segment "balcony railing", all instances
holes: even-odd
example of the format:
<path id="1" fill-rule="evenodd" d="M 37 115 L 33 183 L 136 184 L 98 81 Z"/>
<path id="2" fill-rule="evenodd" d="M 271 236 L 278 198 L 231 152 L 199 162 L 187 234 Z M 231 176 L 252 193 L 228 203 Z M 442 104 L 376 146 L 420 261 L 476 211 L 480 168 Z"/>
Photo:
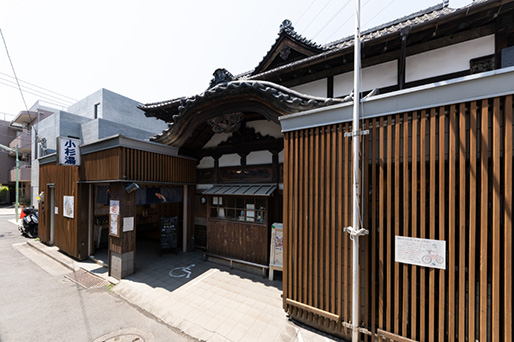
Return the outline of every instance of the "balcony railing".
<path id="1" fill-rule="evenodd" d="M 15 150 L 18 145 L 18 152 L 21 153 L 30 153 L 31 149 L 31 135 L 29 134 L 24 133 L 17 136 L 14 140 L 13 139 L 9 145 L 9 147 Z"/>
<path id="2" fill-rule="evenodd" d="M 31 167 L 29 166 L 21 166 L 19 170 L 19 182 L 30 182 L 31 180 Z M 16 168 L 14 168 L 10 170 L 10 182 L 15 182 L 16 180 Z"/>

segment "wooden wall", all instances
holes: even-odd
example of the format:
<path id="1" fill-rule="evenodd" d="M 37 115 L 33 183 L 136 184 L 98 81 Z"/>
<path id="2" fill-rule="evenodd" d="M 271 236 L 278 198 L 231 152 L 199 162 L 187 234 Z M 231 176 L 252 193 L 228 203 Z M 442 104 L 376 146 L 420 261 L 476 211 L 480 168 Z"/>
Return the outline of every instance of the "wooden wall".
<path id="1" fill-rule="evenodd" d="M 207 225 L 207 251 L 210 253 L 235 259 L 243 260 L 263 265 L 269 265 L 269 228 L 265 225 L 259 225 L 247 223 L 241 223 L 222 220 L 217 220 L 209 219 Z"/>
<path id="2" fill-rule="evenodd" d="M 367 120 L 362 123 L 371 133 L 362 138 L 363 178 L 361 182 L 362 222 L 371 234 L 360 239 L 360 326 L 374 337 L 428 341 L 481 340 L 512 341 L 512 180 L 513 174 L 512 95 L 451 105 Z M 352 129 L 348 123 L 285 133 L 284 166 L 284 220 L 285 226 L 284 285 L 284 308 L 296 319 L 323 330 L 349 338 L 352 334 L 345 326 L 351 319 L 351 241 L 342 228 L 351 225 L 351 140 L 342 136 Z M 446 269 L 442 270 L 394 262 L 394 239 L 397 235 L 446 241 Z M 363 334 L 365 339 L 372 340 L 369 335 Z"/>
<path id="3" fill-rule="evenodd" d="M 119 147 L 83 155 L 82 156 L 82 165 L 80 169 L 80 174 L 81 180 L 86 180 L 90 181 L 99 180 L 128 180 L 137 181 L 160 182 L 195 183 L 196 179 L 196 161 L 194 160 L 171 156 L 145 151 L 122 147 Z"/>
<path id="4" fill-rule="evenodd" d="M 87 198 L 85 203 L 82 203 L 84 198 L 78 196 L 79 167 L 74 166 L 40 165 L 40 189 L 45 190 L 45 198 L 44 203 L 40 204 L 40 212 L 39 237 L 42 242 L 49 243 L 50 239 L 50 212 L 55 209 L 50 207 L 49 189 L 48 184 L 55 184 L 55 205 L 58 209 L 58 214 L 55 215 L 55 244 L 64 252 L 78 259 L 83 259 L 87 257 L 87 234 L 85 237 L 78 230 L 77 218 L 82 210 L 87 210 Z M 75 196 L 75 206 L 74 211 L 75 219 L 71 219 L 63 216 L 63 196 Z"/>

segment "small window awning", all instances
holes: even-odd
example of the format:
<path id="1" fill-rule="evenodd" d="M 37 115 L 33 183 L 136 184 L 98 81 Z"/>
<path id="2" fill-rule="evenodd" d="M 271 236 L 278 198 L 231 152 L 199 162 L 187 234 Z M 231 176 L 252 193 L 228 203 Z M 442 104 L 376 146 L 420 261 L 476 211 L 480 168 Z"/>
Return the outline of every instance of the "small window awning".
<path id="1" fill-rule="evenodd" d="M 225 195 L 248 196 L 269 196 L 275 191 L 277 187 L 276 185 L 262 184 L 254 184 L 250 185 L 216 185 L 202 193 L 205 195 Z"/>

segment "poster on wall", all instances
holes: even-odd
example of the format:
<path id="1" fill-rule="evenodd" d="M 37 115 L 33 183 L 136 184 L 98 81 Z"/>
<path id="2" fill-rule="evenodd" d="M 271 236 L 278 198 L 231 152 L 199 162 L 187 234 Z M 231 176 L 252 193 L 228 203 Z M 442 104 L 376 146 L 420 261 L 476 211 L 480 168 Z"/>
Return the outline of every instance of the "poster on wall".
<path id="1" fill-rule="evenodd" d="M 63 215 L 64 217 L 73 218 L 74 218 L 74 196 L 64 196 L 63 201 L 63 208 L 64 206 Z"/>
<path id="2" fill-rule="evenodd" d="M 81 141 L 79 139 L 64 137 L 58 137 L 57 140 L 58 146 L 58 150 L 59 164 L 64 165 L 71 165 L 80 166 L 80 151 L 79 146 Z"/>
<path id="3" fill-rule="evenodd" d="M 123 219 L 123 232 L 127 232 L 135 230 L 134 229 L 134 217 L 126 217 L 124 218 Z"/>
<path id="4" fill-rule="evenodd" d="M 400 236 L 395 236 L 395 261 L 397 262 L 440 269 L 446 269 L 446 241 L 442 240 L 437 240 L 416 238 Z"/>
<path id="5" fill-rule="evenodd" d="M 119 205 L 119 200 L 110 200 L 109 213 L 110 222 L 109 227 L 110 227 L 109 234 L 112 236 L 120 237 L 120 233 L 119 224 L 120 224 L 119 219 L 120 210 Z"/>
<path id="6" fill-rule="evenodd" d="M 119 215 L 119 200 L 110 200 L 110 214 Z"/>
<path id="7" fill-rule="evenodd" d="M 119 216 L 118 215 L 110 214 L 110 235 L 114 236 L 119 237 L 119 219 L 118 221 Z"/>

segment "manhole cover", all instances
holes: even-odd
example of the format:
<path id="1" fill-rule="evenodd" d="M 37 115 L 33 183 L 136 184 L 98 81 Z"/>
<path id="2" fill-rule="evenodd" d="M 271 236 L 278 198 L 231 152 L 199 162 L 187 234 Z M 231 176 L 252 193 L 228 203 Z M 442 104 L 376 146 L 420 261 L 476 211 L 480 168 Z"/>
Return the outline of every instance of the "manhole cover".
<path id="1" fill-rule="evenodd" d="M 93 342 L 155 342 L 155 340 L 152 333 L 142 330 L 134 328 L 124 328 L 114 332 L 109 333 L 100 337 L 96 338 Z"/>
<path id="2" fill-rule="evenodd" d="M 90 273 L 88 271 L 81 269 L 79 270 L 65 276 L 65 277 L 78 284 L 86 288 L 97 288 L 104 287 L 109 285 L 108 281 L 100 277 Z"/>
<path id="3" fill-rule="evenodd" d="M 144 342 L 144 340 L 141 336 L 134 334 L 122 334 L 114 336 L 113 336 L 100 340 L 103 342 Z"/>

